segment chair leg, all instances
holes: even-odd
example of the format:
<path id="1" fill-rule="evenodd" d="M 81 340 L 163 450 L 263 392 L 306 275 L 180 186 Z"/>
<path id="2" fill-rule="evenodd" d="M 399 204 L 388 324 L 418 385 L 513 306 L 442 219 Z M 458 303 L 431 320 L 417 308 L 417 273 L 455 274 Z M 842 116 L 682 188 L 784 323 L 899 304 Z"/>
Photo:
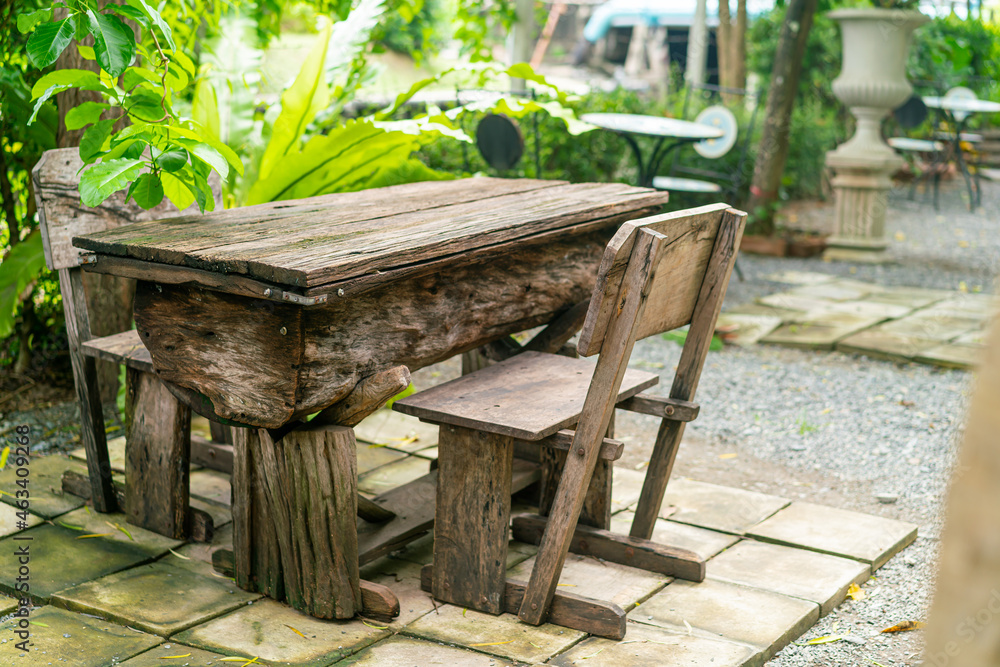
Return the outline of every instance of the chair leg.
<path id="1" fill-rule="evenodd" d="M 649 540 L 652 534 L 676 457 L 684 430 L 685 422 L 664 419 L 661 423 L 644 481 L 643 487 L 630 531 L 630 536 Z"/>
<path id="2" fill-rule="evenodd" d="M 112 482 L 112 473 L 107 445 L 103 411 L 98 383 L 95 358 L 82 355 L 80 345 L 90 339 L 90 330 L 85 293 L 79 268 L 59 270 L 60 290 L 62 294 L 75 388 L 80 407 L 81 437 L 86 453 L 92 500 L 95 509 L 100 512 L 113 512 L 118 509 Z"/>
<path id="3" fill-rule="evenodd" d="M 191 413 L 189 408 L 178 401 L 155 375 L 128 367 L 126 385 L 126 485 L 125 510 L 128 522 L 174 539 L 186 539 L 190 481 L 190 433 Z"/>
<path id="4" fill-rule="evenodd" d="M 493 614 L 505 612 L 506 560 L 509 537 L 510 502 L 514 443 L 513 438 L 442 424 L 439 435 L 439 461 L 434 529 L 434 552 L 432 594 L 438 599 Z"/>

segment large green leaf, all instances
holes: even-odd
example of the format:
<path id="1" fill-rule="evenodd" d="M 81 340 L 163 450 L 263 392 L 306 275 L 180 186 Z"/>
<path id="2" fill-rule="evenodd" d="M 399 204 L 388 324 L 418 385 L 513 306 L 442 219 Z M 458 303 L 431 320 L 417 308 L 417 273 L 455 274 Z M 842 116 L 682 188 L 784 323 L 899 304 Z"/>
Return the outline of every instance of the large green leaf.
<path id="1" fill-rule="evenodd" d="M 39 98 L 50 88 L 54 87 L 59 88 L 78 87 L 85 90 L 99 90 L 105 88 L 96 72 L 78 69 L 57 69 L 41 77 L 33 86 L 31 91 L 32 99 Z"/>
<path id="2" fill-rule="evenodd" d="M 13 247 L 0 263 L 0 340 L 10 336 L 13 331 L 14 315 L 22 293 L 41 273 L 45 267 L 43 246 L 40 232 L 36 230 Z"/>
<path id="3" fill-rule="evenodd" d="M 127 4 L 143 13 L 158 28 L 165 39 L 167 47 L 172 50 L 176 50 L 176 46 L 173 39 L 171 28 L 162 17 L 158 11 L 153 8 L 143 0 L 127 0 Z"/>
<path id="4" fill-rule="evenodd" d="M 19 14 L 17 17 L 17 25 L 18 31 L 24 34 L 30 33 L 38 24 L 52 20 L 53 12 L 52 8 L 44 8 L 25 14 Z"/>
<path id="5" fill-rule="evenodd" d="M 37 68 L 41 69 L 53 64 L 74 37 L 75 27 L 72 14 L 61 21 L 45 23 L 37 27 L 28 40 L 26 46 L 26 50 L 33 65 Z"/>
<path id="6" fill-rule="evenodd" d="M 127 183 L 137 179 L 144 165 L 144 161 L 140 159 L 117 159 L 103 161 L 91 166 L 82 173 L 79 186 L 81 201 L 85 206 L 95 207 L 99 205 L 115 192 L 124 189 Z"/>
<path id="7" fill-rule="evenodd" d="M 354 191 L 366 188 L 382 171 L 390 169 L 408 158 L 421 142 L 418 137 L 400 132 L 388 132 L 367 121 L 350 121 L 345 126 L 334 129 L 328 134 L 312 137 L 300 153 L 286 156 L 277 163 L 269 178 L 258 180 L 250 191 L 247 204 L 307 197 L 328 193 Z"/>
<path id="8" fill-rule="evenodd" d="M 79 145 L 79 154 L 81 159 L 85 164 L 89 164 L 95 160 L 104 150 L 104 146 L 113 130 L 115 119 L 106 119 L 97 122 L 87 129 L 81 137 Z"/>
<path id="9" fill-rule="evenodd" d="M 195 197 L 192 191 L 181 178 L 171 173 L 161 172 L 161 180 L 165 195 L 178 210 L 183 210 L 192 205 L 195 201 Z"/>
<path id="10" fill-rule="evenodd" d="M 325 65 L 328 81 L 347 68 L 368 44 L 372 30 L 377 26 L 386 9 L 384 0 L 361 0 L 350 12 L 347 18 L 333 25 L 330 35 L 328 49 L 325 60 Z"/>
<path id="11" fill-rule="evenodd" d="M 138 205 L 144 209 L 148 210 L 156 206 L 163 200 L 164 194 L 164 189 L 159 177 L 155 174 L 148 172 L 140 175 L 135 181 L 129 192 Z"/>
<path id="12" fill-rule="evenodd" d="M 324 109 L 330 102 L 330 91 L 326 79 L 324 67 L 331 31 L 328 25 L 319 35 L 314 47 L 304 62 L 300 71 L 293 83 L 281 96 L 281 111 L 272 128 L 270 140 L 262 157 L 259 169 L 259 180 L 266 180 L 276 165 L 283 157 L 297 152 L 306 128 L 320 110 Z"/>
<path id="13" fill-rule="evenodd" d="M 135 58 L 135 42 L 133 30 L 128 26 L 117 16 L 113 14 L 96 13 L 92 9 L 87 11 L 88 21 L 88 28 L 95 40 L 95 52 L 98 62 L 104 70 L 114 77 L 120 76 Z"/>
<path id="14" fill-rule="evenodd" d="M 87 101 L 69 110 L 65 116 L 65 125 L 68 130 L 76 130 L 84 127 L 99 120 L 101 115 L 105 110 L 110 108 L 109 104 L 91 101 Z"/>

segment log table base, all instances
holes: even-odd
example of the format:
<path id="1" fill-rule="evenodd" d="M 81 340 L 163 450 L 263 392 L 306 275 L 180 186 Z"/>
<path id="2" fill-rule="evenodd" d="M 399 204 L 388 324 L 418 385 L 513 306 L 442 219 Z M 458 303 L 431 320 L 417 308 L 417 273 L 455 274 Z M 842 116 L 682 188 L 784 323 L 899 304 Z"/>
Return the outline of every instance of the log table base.
<path id="1" fill-rule="evenodd" d="M 234 529 L 234 568 L 237 585 L 246 590 L 259 592 L 321 619 L 349 619 L 363 608 L 359 576 L 357 524 L 357 478 L 354 430 L 344 426 L 322 426 L 314 429 L 292 431 L 276 442 L 265 429 L 234 429 L 233 507 Z"/>

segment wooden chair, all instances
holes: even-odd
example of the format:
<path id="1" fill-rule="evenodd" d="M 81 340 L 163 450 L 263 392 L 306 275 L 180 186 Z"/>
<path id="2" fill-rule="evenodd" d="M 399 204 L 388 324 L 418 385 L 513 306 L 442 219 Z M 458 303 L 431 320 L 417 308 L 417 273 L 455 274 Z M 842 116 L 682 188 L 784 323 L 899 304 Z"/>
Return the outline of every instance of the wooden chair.
<path id="1" fill-rule="evenodd" d="M 58 272 L 77 396 L 81 415 L 81 437 L 87 456 L 89 482 L 66 475 L 62 483 L 67 491 L 92 498 L 95 509 L 101 512 L 125 511 L 129 522 L 173 538 L 212 539 L 212 519 L 207 513 L 189 508 L 189 464 L 191 460 L 190 408 L 178 401 L 155 376 L 150 356 L 135 329 L 102 338 L 92 337 L 81 268 L 87 259 L 72 243 L 72 237 L 135 222 L 177 216 L 183 214 L 167 202 L 147 212 L 117 194 L 96 209 L 80 206 L 77 188 L 82 163 L 75 148 L 46 151 L 32 172 L 47 267 Z M 113 484 L 96 368 L 97 358 L 127 365 L 127 404 L 126 493 Z M 197 463 L 221 470 L 232 470 L 232 448 L 195 437 L 197 446 L 194 458 Z"/>
<path id="2" fill-rule="evenodd" d="M 616 605 L 555 590 L 568 550 L 695 581 L 704 579 L 705 564 L 696 554 L 649 541 L 686 423 L 697 416 L 698 406 L 692 403 L 736 256 L 747 215 L 722 203 L 625 223 L 607 246 L 577 348 L 585 357 L 600 353 L 598 363 L 529 351 L 394 403 L 394 409 L 441 425 L 433 565 L 427 567 L 423 580 L 437 599 L 491 613 L 512 612 L 536 626 L 546 620 L 599 635 L 621 639 L 625 631 L 625 613 Z M 617 459 L 622 444 L 605 437 L 616 407 L 662 417 L 630 536 L 577 524 L 598 462 Z M 568 451 L 549 516 L 520 515 L 512 523 L 515 538 L 541 543 L 528 585 L 506 579 L 511 467 L 514 448 L 527 442 Z M 690 324 L 669 398 L 640 394 L 659 379 L 655 375 L 626 369 L 635 340 Z"/>

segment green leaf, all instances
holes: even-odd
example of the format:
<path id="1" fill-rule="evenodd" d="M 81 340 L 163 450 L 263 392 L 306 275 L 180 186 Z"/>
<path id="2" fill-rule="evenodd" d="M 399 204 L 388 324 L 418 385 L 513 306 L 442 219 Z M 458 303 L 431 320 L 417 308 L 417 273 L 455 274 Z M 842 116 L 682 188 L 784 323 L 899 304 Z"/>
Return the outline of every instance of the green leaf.
<path id="1" fill-rule="evenodd" d="M 192 205 L 196 200 L 191 188 L 181 178 L 170 173 L 161 173 L 161 179 L 165 195 L 178 210 L 183 210 Z"/>
<path id="2" fill-rule="evenodd" d="M 99 120 L 101 115 L 105 110 L 110 108 L 109 104 L 91 101 L 87 101 L 71 109 L 66 113 L 65 120 L 66 128 L 70 130 L 76 130 L 84 127 Z"/>
<path id="3" fill-rule="evenodd" d="M 43 106 L 49 99 L 52 96 L 66 88 L 62 87 L 56 86 L 51 86 L 43 92 L 34 105 L 31 115 L 28 121 L 28 125 L 32 125 Z"/>
<path id="4" fill-rule="evenodd" d="M 44 253 L 41 233 L 37 229 L 12 248 L 0 263 L 0 339 L 6 338 L 13 333 L 15 311 L 26 288 L 41 274 L 45 267 Z"/>
<path id="5" fill-rule="evenodd" d="M 158 121 L 165 116 L 163 105 L 162 107 L 163 98 L 157 93 L 146 88 L 137 88 L 132 91 L 128 97 L 126 104 L 127 112 L 131 118 L 146 122 L 153 122 Z"/>
<path id="6" fill-rule="evenodd" d="M 99 205 L 115 192 L 124 189 L 127 183 L 136 179 L 139 175 L 144 165 L 143 161 L 139 159 L 119 159 L 103 161 L 92 165 L 82 173 L 79 186 L 81 201 L 85 206 L 95 207 Z"/>
<path id="7" fill-rule="evenodd" d="M 45 8 L 26 14 L 19 14 L 17 18 L 17 30 L 23 34 L 26 34 L 34 30 L 37 25 L 41 23 L 51 21 L 53 14 L 52 8 Z"/>
<path id="8" fill-rule="evenodd" d="M 125 18 L 131 19 L 146 29 L 150 29 L 150 22 L 147 16 L 140 10 L 134 7 L 126 5 L 120 5 L 113 3 L 109 3 L 105 8 L 112 11 Z"/>
<path id="9" fill-rule="evenodd" d="M 192 155 L 203 161 L 220 174 L 223 178 L 227 178 L 229 173 L 229 165 L 225 158 L 216 150 L 207 144 L 187 141 L 182 141 Z"/>
<path id="10" fill-rule="evenodd" d="M 95 53 L 100 66 L 113 77 L 119 77 L 134 59 L 135 55 L 135 41 L 133 31 L 118 16 L 111 14 L 96 13 L 91 9 L 87 11 L 90 32 L 95 38 Z"/>
<path id="11" fill-rule="evenodd" d="M 32 99 L 38 98 L 51 87 L 63 88 L 76 87 L 86 90 L 100 90 L 104 87 L 97 73 L 92 71 L 77 69 L 57 69 L 43 76 L 32 86 Z"/>
<path id="12" fill-rule="evenodd" d="M 131 193 L 137 204 L 144 209 L 148 210 L 156 206 L 163 200 L 164 194 L 163 186 L 159 177 L 155 174 L 147 172 L 140 175 L 131 188 Z"/>
<path id="13" fill-rule="evenodd" d="M 324 68 L 331 30 L 328 25 L 320 34 L 312 50 L 304 61 L 301 69 L 291 86 L 285 90 L 281 97 L 281 111 L 272 128 L 270 140 L 261 159 L 259 170 L 259 179 L 263 181 L 267 179 L 276 165 L 283 157 L 297 152 L 306 128 L 320 110 L 324 109 L 330 102 L 330 91 L 326 79 Z"/>
<path id="14" fill-rule="evenodd" d="M 45 23 L 36 28 L 27 42 L 26 49 L 29 58 L 34 66 L 41 69 L 53 64 L 69 44 L 75 33 L 75 28 L 71 15 L 61 21 Z"/>
<path id="15" fill-rule="evenodd" d="M 187 73 L 181 67 L 174 63 L 170 63 L 167 70 L 167 74 L 165 79 L 168 86 L 175 91 L 180 91 L 187 87 L 189 80 Z"/>
<path id="16" fill-rule="evenodd" d="M 215 87 L 207 77 L 199 80 L 196 85 L 192 102 L 191 117 L 204 128 L 207 135 L 216 139 L 220 139 L 220 119 L 218 98 Z"/>
<path id="17" fill-rule="evenodd" d="M 161 153 L 154 161 L 161 170 L 172 173 L 181 170 L 187 163 L 188 159 L 188 155 L 185 150 L 177 148 Z"/>
<path id="18" fill-rule="evenodd" d="M 147 145 L 149 139 L 148 135 L 140 135 L 136 137 L 131 137 L 118 141 L 117 137 L 113 137 L 110 150 L 102 156 L 104 160 L 108 160 L 124 158 L 131 159 L 137 159 L 141 156 Z"/>
<path id="19" fill-rule="evenodd" d="M 124 73 L 122 81 L 124 87 L 126 91 L 130 90 L 141 83 L 148 82 L 156 85 L 160 85 L 160 77 L 155 73 L 148 69 L 141 67 L 133 66 L 127 68 Z"/>
<path id="20" fill-rule="evenodd" d="M 336 128 L 326 135 L 312 137 L 300 153 L 288 155 L 280 160 L 268 178 L 258 179 L 249 192 L 247 204 L 306 197 L 335 192 L 347 192 L 364 189 L 383 172 L 391 169 L 408 158 L 421 143 L 418 137 L 400 132 L 388 132 L 367 121 L 350 121 L 345 126 Z"/>
<path id="21" fill-rule="evenodd" d="M 90 46 L 86 46 L 78 44 L 76 48 L 81 57 L 89 61 L 96 61 L 96 55 L 94 49 Z"/>
<path id="22" fill-rule="evenodd" d="M 79 149 L 80 158 L 86 164 L 90 164 L 103 152 L 105 143 L 113 130 L 115 119 L 105 119 L 95 123 L 85 131 L 80 140 Z"/>
<path id="23" fill-rule="evenodd" d="M 153 8 L 143 0 L 127 0 L 127 4 L 141 12 L 148 17 L 152 24 L 159 28 L 170 50 L 176 51 L 176 47 L 172 35 L 172 30 L 157 10 Z"/>

